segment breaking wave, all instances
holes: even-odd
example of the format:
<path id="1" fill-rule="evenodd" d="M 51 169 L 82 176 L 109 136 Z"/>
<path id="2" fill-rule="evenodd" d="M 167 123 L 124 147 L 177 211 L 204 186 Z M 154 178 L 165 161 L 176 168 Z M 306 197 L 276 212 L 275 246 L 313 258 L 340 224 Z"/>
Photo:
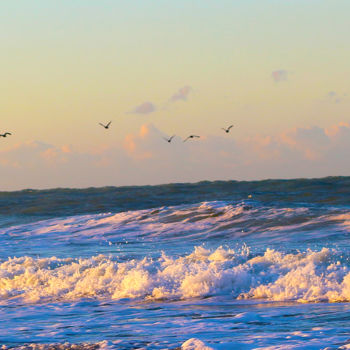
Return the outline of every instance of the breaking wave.
<path id="1" fill-rule="evenodd" d="M 85 243 L 89 240 L 114 239 L 140 239 L 153 241 L 157 239 L 177 240 L 178 237 L 203 240 L 213 238 L 245 237 L 253 234 L 264 235 L 264 239 L 274 240 L 289 239 L 294 235 L 301 239 L 310 238 L 317 239 L 327 237 L 336 233 L 347 233 L 350 226 L 350 214 L 349 209 L 330 208 L 322 210 L 308 207 L 273 207 L 263 206 L 255 202 L 245 202 L 233 203 L 221 201 L 214 201 L 195 204 L 130 211 L 115 213 L 109 213 L 64 217 L 7 227 L 0 230 L 2 238 L 10 237 L 13 241 L 17 237 L 31 237 L 31 239 L 55 239 L 60 241 L 82 238 Z M 329 227 L 336 227 L 336 232 L 332 230 L 324 230 Z"/>
<path id="2" fill-rule="evenodd" d="M 2 303 L 7 303 L 14 299 L 20 299 L 25 302 L 33 303 L 90 298 L 118 300 L 126 298 L 152 301 L 161 299 L 172 300 L 226 295 L 236 299 L 262 299 L 278 301 L 316 302 L 323 301 L 333 302 L 350 301 L 350 272 L 346 257 L 334 250 L 325 248 L 319 251 L 307 251 L 303 253 L 287 254 L 269 248 L 262 255 L 252 256 L 248 248 L 244 246 L 238 250 L 221 247 L 213 251 L 198 245 L 189 256 L 171 257 L 163 253 L 159 259 L 146 258 L 121 262 L 111 257 L 100 255 L 84 259 L 35 258 L 26 256 L 17 258 L 10 258 L 0 265 L 0 299 Z"/>

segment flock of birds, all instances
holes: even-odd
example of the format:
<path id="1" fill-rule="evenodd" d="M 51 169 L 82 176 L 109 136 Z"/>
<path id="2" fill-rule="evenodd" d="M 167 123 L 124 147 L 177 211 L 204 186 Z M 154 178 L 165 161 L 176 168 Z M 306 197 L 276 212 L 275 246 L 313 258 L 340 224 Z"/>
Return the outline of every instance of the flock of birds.
<path id="1" fill-rule="evenodd" d="M 190 139 L 199 138 L 201 136 L 192 134 L 187 137 L 187 138 L 182 141 L 185 142 Z M 107 124 L 99 123 L 103 128 L 108 129 L 109 129 L 112 122 L 113 121 L 109 121 Z M 171 143 L 174 138 L 177 135 L 173 135 L 169 138 L 167 138 L 163 137 L 163 139 L 169 143 Z M 229 133 L 231 128 L 235 125 L 230 125 L 229 127 L 225 128 L 220 128 L 223 130 L 227 133 Z M 2 134 L 0 134 L 0 137 L 6 138 L 7 136 L 12 135 L 10 132 L 6 132 Z"/>
<path id="2" fill-rule="evenodd" d="M 182 141 L 185 142 L 190 139 L 199 138 L 201 137 L 198 135 L 194 135 L 192 134 L 187 137 L 187 138 Z M 103 128 L 108 129 L 109 129 L 110 125 L 111 125 L 112 121 L 111 121 L 106 124 L 99 123 Z M 163 138 L 166 142 L 171 143 L 173 139 L 176 135 L 173 135 L 169 138 L 163 137 Z M 231 128 L 235 125 L 230 125 L 230 126 L 226 128 L 221 128 L 227 133 L 229 133 Z"/>

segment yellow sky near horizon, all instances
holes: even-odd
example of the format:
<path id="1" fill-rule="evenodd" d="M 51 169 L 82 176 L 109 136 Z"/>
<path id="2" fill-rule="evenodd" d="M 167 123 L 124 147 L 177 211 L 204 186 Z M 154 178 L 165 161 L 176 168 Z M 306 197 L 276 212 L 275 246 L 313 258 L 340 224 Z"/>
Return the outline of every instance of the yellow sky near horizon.
<path id="1" fill-rule="evenodd" d="M 58 5 L 40 0 L 33 7 L 28 0 L 18 4 L 0 4 L 3 15 L 1 25 L 4 53 L 1 57 L 0 104 L 1 130 L 11 130 L 15 136 L 7 142 L 24 142 L 28 140 L 38 140 L 58 145 L 71 144 L 81 148 L 122 141 L 125 135 L 138 129 L 142 124 L 150 122 L 166 133 L 184 135 L 190 132 L 216 135 L 222 126 L 232 123 L 237 125 L 235 136 L 240 137 L 257 133 L 271 134 L 295 127 L 319 126 L 324 127 L 340 121 L 349 121 L 350 99 L 350 84 L 349 75 L 350 49 L 348 42 L 349 24 L 346 14 L 350 7 L 347 1 L 296 1 L 292 4 L 275 1 L 229 2 L 167 1 L 160 5 L 150 1 L 142 1 L 138 5 L 104 0 L 97 4 L 91 1 L 63 1 Z M 193 88 L 186 101 L 167 104 L 169 98 L 186 84 Z M 147 115 L 127 113 L 148 100 L 156 106 L 156 111 Z M 272 71 L 286 70 L 286 81 L 276 82 L 271 78 Z M 109 136 L 96 123 L 114 120 Z M 332 91 L 337 94 L 334 98 L 327 94 Z"/>

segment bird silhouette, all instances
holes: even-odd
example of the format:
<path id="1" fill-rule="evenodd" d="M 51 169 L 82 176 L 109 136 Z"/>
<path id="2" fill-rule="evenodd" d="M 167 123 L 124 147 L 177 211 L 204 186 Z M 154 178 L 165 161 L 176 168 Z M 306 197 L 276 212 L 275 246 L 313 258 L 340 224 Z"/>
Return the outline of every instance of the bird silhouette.
<path id="1" fill-rule="evenodd" d="M 187 137 L 183 142 L 185 142 L 189 139 L 198 138 L 200 138 L 200 136 L 196 135 L 191 135 Z"/>
<path id="2" fill-rule="evenodd" d="M 9 132 L 5 132 L 4 134 L 0 134 L 0 137 L 4 137 L 4 138 L 8 136 L 9 135 L 13 135 Z"/>
<path id="3" fill-rule="evenodd" d="M 168 138 L 163 137 L 163 139 L 169 143 L 171 143 L 172 139 L 176 136 L 174 135 L 172 136 L 168 139 Z"/>
<path id="4" fill-rule="evenodd" d="M 223 130 L 227 133 L 229 133 L 231 128 L 235 125 L 232 125 L 227 128 L 222 128 L 222 130 Z"/>
<path id="5" fill-rule="evenodd" d="M 101 123 L 98 124 L 100 125 L 106 129 L 109 129 L 111 122 L 111 121 L 106 125 L 105 125 Z"/>

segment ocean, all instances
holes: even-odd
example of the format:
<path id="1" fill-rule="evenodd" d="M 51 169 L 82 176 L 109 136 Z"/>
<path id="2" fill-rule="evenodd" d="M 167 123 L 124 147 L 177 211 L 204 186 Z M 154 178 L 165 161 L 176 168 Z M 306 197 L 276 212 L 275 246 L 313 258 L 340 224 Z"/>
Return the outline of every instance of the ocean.
<path id="1" fill-rule="evenodd" d="M 188 350 L 235 349 L 350 349 L 350 177 L 330 177 L 321 179 L 272 180 L 247 182 L 223 181 L 152 186 L 75 189 L 28 190 L 13 192 L 0 192 L 0 349 L 183 349 Z"/>

